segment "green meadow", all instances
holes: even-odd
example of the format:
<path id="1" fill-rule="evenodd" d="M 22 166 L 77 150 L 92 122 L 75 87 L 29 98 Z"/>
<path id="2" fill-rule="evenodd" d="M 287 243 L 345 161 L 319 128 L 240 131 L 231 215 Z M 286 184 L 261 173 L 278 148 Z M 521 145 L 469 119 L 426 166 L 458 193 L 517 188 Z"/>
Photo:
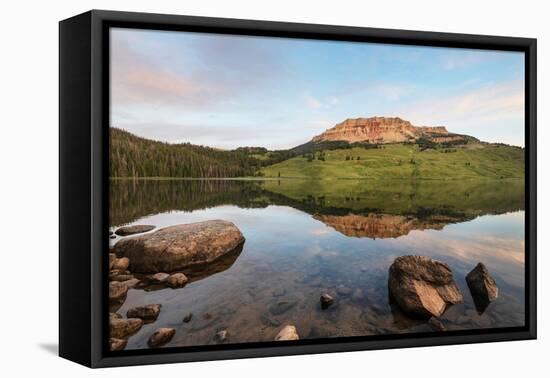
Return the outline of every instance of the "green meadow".
<path id="1" fill-rule="evenodd" d="M 416 144 L 389 144 L 374 148 L 355 147 L 348 149 L 324 150 L 320 159 L 317 151 L 312 158 L 311 154 L 305 154 L 262 168 L 262 174 L 267 177 L 322 179 L 407 179 L 440 180 L 489 179 L 522 179 L 524 175 L 524 152 L 523 148 L 494 144 L 480 144 L 468 145 L 450 148 L 442 148 L 421 150 L 420 146 Z"/>
<path id="2" fill-rule="evenodd" d="M 420 214 L 424 212 L 454 215 L 461 214 L 465 215 L 494 214 L 523 209 L 525 204 L 524 181 L 519 179 L 485 180 L 357 180 L 339 179 L 331 180 L 282 179 L 262 181 L 262 187 L 269 192 L 278 194 L 303 204 L 330 209 L 347 209 L 354 212 L 371 211 L 392 214 Z"/>

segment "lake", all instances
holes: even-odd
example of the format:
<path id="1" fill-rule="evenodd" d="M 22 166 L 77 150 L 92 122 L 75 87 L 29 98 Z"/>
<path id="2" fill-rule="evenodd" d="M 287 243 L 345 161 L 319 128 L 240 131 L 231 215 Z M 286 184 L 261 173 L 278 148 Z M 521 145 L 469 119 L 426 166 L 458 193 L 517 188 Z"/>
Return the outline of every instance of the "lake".
<path id="1" fill-rule="evenodd" d="M 115 310 L 123 316 L 130 307 L 157 303 L 163 306 L 155 323 L 144 325 L 136 335 L 130 337 L 126 349 L 148 348 L 146 339 L 159 327 L 174 327 L 177 333 L 164 347 L 214 344 L 215 332 L 227 330 L 227 343 L 272 341 L 282 326 L 293 323 L 302 339 L 373 335 L 435 331 L 427 321 L 409 318 L 394 304 L 388 293 L 388 269 L 396 257 L 413 254 L 427 256 L 448 263 L 464 298 L 463 303 L 449 307 L 440 318 L 446 330 L 463 330 L 523 326 L 525 321 L 524 294 L 525 275 L 524 212 L 525 196 L 523 182 L 519 180 L 477 181 L 403 181 L 327 180 L 310 181 L 286 180 L 111 180 L 110 220 L 112 232 L 121 225 L 150 224 L 159 227 L 216 219 L 230 220 L 240 229 L 246 240 L 242 248 L 199 270 L 184 271 L 191 281 L 181 289 L 160 288 L 130 289 L 124 303 Z M 499 298 L 487 306 L 475 306 L 464 277 L 479 262 L 484 262 L 499 287 Z M 324 292 L 335 296 L 335 303 L 326 309 L 321 308 L 319 298 Z M 190 322 L 181 321 L 187 314 L 193 314 Z M 112 245 L 122 238 L 116 236 Z"/>

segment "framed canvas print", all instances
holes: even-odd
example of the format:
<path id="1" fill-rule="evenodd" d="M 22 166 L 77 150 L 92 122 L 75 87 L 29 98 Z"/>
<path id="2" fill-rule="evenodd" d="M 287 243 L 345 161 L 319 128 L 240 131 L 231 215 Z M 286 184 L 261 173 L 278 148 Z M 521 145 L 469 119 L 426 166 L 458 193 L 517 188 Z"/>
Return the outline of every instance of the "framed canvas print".
<path id="1" fill-rule="evenodd" d="M 60 356 L 95 367 L 529 339 L 536 338 L 536 40 L 532 39 L 102 11 L 92 11 L 60 22 Z"/>

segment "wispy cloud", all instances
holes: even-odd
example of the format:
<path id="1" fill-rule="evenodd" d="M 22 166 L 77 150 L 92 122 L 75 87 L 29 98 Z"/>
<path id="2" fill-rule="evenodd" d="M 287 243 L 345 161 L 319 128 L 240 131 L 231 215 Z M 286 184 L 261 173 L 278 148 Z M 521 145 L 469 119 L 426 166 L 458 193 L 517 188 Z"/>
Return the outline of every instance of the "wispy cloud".
<path id="1" fill-rule="evenodd" d="M 113 29 L 111 43 L 112 101 L 111 124 L 143 136 L 172 142 L 181 141 L 230 148 L 242 145 L 262 145 L 269 148 L 287 148 L 310 139 L 314 135 L 347 118 L 374 115 L 398 115 L 418 125 L 447 125 L 451 131 L 469 134 L 485 140 L 509 142 L 523 139 L 523 84 L 522 78 L 523 60 L 515 53 L 495 53 L 486 51 L 344 43 L 192 33 Z"/>
<path id="2" fill-rule="evenodd" d="M 187 105 L 199 105 L 210 102 L 226 93 L 225 89 L 215 83 L 204 82 L 169 69 L 157 63 L 149 57 L 136 51 L 129 47 L 127 41 L 114 39 L 112 50 L 111 81 L 111 101 L 114 106 L 135 105 L 142 105 L 153 106 L 178 104 L 182 106 Z"/>
<path id="3" fill-rule="evenodd" d="M 479 88 L 462 93 L 448 96 L 441 96 L 427 97 L 409 104 L 399 109 L 398 113 L 417 124 L 434 125 L 451 125 L 460 126 L 466 124 L 470 124 L 479 126 L 483 124 L 514 120 L 518 122 L 520 131 L 523 125 L 524 109 L 524 89 L 522 81 L 510 81 L 492 85 L 486 85 Z"/>
<path id="4" fill-rule="evenodd" d="M 132 31 L 123 30 L 112 33 L 111 72 L 112 103 L 116 106 L 139 105 L 162 106 L 178 106 L 184 108 L 200 108 L 206 106 L 211 107 L 226 101 L 232 101 L 240 95 L 249 95 L 252 90 L 258 90 L 277 78 L 281 70 L 276 57 L 270 50 L 262 47 L 257 40 L 244 37 L 210 36 L 201 38 L 199 42 L 187 37 L 185 46 L 177 46 L 182 50 L 173 57 L 160 59 L 149 52 L 135 48 L 141 45 L 139 39 L 148 37 L 142 34 L 135 35 Z M 154 33 L 147 36 L 159 37 Z"/>
<path id="5" fill-rule="evenodd" d="M 394 84 L 379 83 L 370 86 L 366 89 L 380 94 L 384 99 L 391 101 L 397 101 L 401 99 L 412 92 L 411 86 Z"/>
<path id="6" fill-rule="evenodd" d="M 336 96 L 332 96 L 320 98 L 312 95 L 311 96 L 310 92 L 306 92 L 303 96 L 303 99 L 306 105 L 311 109 L 330 108 L 337 106 L 341 103 L 340 98 Z"/>
<path id="7" fill-rule="evenodd" d="M 322 104 L 320 100 L 311 95 L 306 93 L 303 97 L 305 102 L 307 106 L 314 109 L 318 109 L 322 107 Z"/>

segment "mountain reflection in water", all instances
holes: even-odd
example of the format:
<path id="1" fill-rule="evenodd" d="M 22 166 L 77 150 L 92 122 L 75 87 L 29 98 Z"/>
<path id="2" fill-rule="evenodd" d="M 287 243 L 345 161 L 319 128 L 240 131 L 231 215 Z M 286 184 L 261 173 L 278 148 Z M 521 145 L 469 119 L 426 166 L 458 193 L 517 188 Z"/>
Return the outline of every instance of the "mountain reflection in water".
<path id="1" fill-rule="evenodd" d="M 353 180 L 313 181 L 289 180 L 111 180 L 110 221 L 112 229 L 125 224 L 154 224 L 157 228 L 212 219 L 225 219 L 236 224 L 247 239 L 242 250 L 210 267 L 184 272 L 191 280 L 181 289 L 155 288 L 130 290 L 124 303 L 118 311 L 123 316 L 130 307 L 154 303 L 162 304 L 160 315 L 153 324 L 147 324 L 128 340 L 127 349 L 147 348 L 147 337 L 158 327 L 174 327 L 177 333 L 166 347 L 213 344 L 216 332 L 228 330 L 228 343 L 271 341 L 284 324 L 294 324 L 302 339 L 434 331 L 427 322 L 408 318 L 395 307 L 388 295 L 388 268 L 397 256 L 419 254 L 449 263 L 465 303 L 452 306 L 439 318 L 447 330 L 458 330 L 518 326 L 524 324 L 524 189 L 522 181 L 455 181 L 380 182 Z M 483 262 L 496 280 L 499 290 L 499 299 L 482 307 L 472 299 L 464 276 L 479 262 Z M 323 311 L 318 298 L 323 293 L 334 295 L 335 303 Z M 183 316 L 193 313 L 192 321 L 182 323 Z M 110 242 L 117 243 L 118 236 Z"/>
<path id="2" fill-rule="evenodd" d="M 395 237 L 406 234 L 412 229 L 440 229 L 446 224 L 470 220 L 478 216 L 488 214 L 500 214 L 524 209 L 525 200 L 523 182 L 516 180 L 482 181 L 400 181 L 378 182 L 354 180 L 320 180 L 316 181 L 298 180 L 269 180 L 263 181 L 241 180 L 112 180 L 110 198 L 110 222 L 112 226 L 127 224 L 145 216 L 174 210 L 191 211 L 226 205 L 235 205 L 242 208 L 264 208 L 270 205 L 289 206 L 312 215 L 317 219 L 348 236 L 385 237 Z"/>

